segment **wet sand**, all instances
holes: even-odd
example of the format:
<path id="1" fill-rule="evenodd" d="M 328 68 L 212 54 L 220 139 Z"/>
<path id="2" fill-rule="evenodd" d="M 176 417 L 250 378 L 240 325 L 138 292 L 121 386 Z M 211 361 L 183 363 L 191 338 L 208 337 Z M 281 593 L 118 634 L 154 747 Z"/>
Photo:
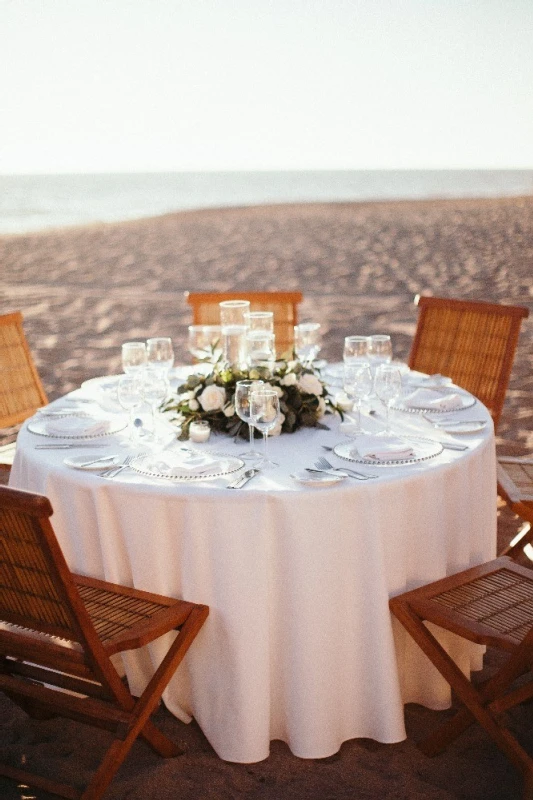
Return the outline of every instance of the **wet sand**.
<path id="1" fill-rule="evenodd" d="M 153 219 L 0 237 L 0 313 L 21 309 L 29 343 L 50 400 L 78 387 L 86 378 L 120 371 L 120 344 L 126 340 L 166 334 L 174 339 L 177 361 L 187 361 L 186 329 L 191 320 L 183 291 L 298 289 L 304 292 L 300 318 L 321 321 L 324 333 L 323 358 L 340 361 L 345 334 L 390 332 L 396 358 L 407 358 L 418 312 L 412 301 L 416 293 L 526 305 L 533 313 L 533 197 L 503 199 L 286 205 L 176 213 Z M 296 760 L 283 743 L 274 742 L 269 760 L 256 765 L 233 765 L 219 761 L 195 724 L 184 726 L 162 709 L 158 716 L 169 734 L 186 743 L 187 755 L 164 762 L 138 743 L 106 796 L 112 800 L 153 798 L 175 800 L 242 798 L 249 800 L 352 800 L 356 798 L 434 798 L 517 798 L 521 782 L 506 760 L 477 728 L 473 728 L 442 756 L 428 761 L 413 743 L 443 715 L 411 705 L 406 711 L 410 739 L 396 746 L 358 740 L 345 743 L 338 755 L 319 761 Z M 0 699 L 0 739 L 12 753 L 30 752 L 42 769 L 76 780 L 94 760 L 107 736 L 63 721 L 31 722 L 4 698 Z M 533 450 L 533 316 L 524 322 L 498 437 L 499 452 L 515 453 Z M 504 508 L 499 523 L 500 544 L 509 539 L 519 526 L 515 518 Z M 516 712 L 516 726 L 528 740 L 531 707 Z M 0 778 L 0 798 L 21 800 L 22 792 Z M 45 792 L 26 793 L 44 800 Z"/>

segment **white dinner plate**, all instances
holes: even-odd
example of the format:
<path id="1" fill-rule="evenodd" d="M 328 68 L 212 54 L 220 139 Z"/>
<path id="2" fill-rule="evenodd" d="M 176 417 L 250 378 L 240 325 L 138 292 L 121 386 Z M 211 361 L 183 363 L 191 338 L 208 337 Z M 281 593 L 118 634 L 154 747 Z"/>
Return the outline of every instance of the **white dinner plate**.
<path id="1" fill-rule="evenodd" d="M 452 409 L 438 408 L 428 405 L 415 407 L 406 405 L 402 398 L 391 402 L 391 408 L 395 410 L 415 414 L 437 414 L 450 413 Z M 447 393 L 444 389 L 442 392 L 434 392 L 444 397 L 448 393 L 460 396 L 461 406 L 452 410 L 455 411 L 461 411 L 471 407 L 477 402 L 475 396 L 456 389 Z"/>
<path id="2" fill-rule="evenodd" d="M 38 414 L 28 422 L 27 427 L 28 431 L 41 436 L 59 439 L 80 440 L 99 438 L 112 435 L 120 432 L 126 429 L 128 425 L 127 419 L 123 417 L 107 417 L 102 420 L 108 421 L 109 425 L 108 429 L 97 432 L 90 433 L 90 421 L 95 424 L 100 421 L 88 414 L 78 413 L 77 414 L 63 415 L 57 418 L 58 422 L 62 419 L 67 420 L 78 418 L 81 420 L 87 420 L 87 427 L 88 433 L 81 432 L 77 433 L 69 432 L 67 426 L 63 432 L 59 428 L 54 432 L 50 432 L 49 426 L 53 419 L 47 418 Z"/>
<path id="3" fill-rule="evenodd" d="M 348 476 L 340 474 L 338 475 L 333 475 L 325 473 L 316 473 L 304 471 L 301 472 L 293 473 L 289 476 L 301 484 L 316 487 L 324 487 L 334 485 L 345 479 Z"/>
<path id="4" fill-rule="evenodd" d="M 100 471 L 117 464 L 120 460 L 119 456 L 106 457 L 101 455 L 99 457 L 97 453 L 84 452 L 84 455 L 76 455 L 65 458 L 63 463 L 68 467 L 81 470 L 94 471 Z"/>
<path id="5" fill-rule="evenodd" d="M 339 444 L 334 447 L 334 453 L 341 458 L 350 461 L 357 463 L 375 466 L 400 466 L 414 464 L 433 458 L 441 454 L 443 450 L 443 445 L 439 442 L 432 440 L 408 436 L 401 436 L 408 444 L 412 444 L 413 455 L 406 458 L 377 459 L 368 457 L 365 458 L 357 454 L 357 438 L 353 439 L 349 442 Z"/>
<path id="6" fill-rule="evenodd" d="M 245 466 L 244 461 L 237 457 L 216 453 L 210 450 L 208 454 L 212 459 L 212 465 L 208 461 L 204 464 L 197 458 L 191 459 L 191 469 L 187 470 L 187 459 L 168 452 L 163 453 L 159 455 L 155 454 L 142 455 L 135 458 L 131 464 L 131 469 L 146 477 L 161 478 L 177 482 L 205 481 L 227 476 L 237 472 Z"/>

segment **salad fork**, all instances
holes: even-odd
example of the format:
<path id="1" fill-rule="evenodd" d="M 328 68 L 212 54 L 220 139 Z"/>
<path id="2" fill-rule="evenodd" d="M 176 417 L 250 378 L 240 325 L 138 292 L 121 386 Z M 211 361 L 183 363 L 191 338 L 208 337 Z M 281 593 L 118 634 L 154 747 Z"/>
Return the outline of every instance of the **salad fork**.
<path id="1" fill-rule="evenodd" d="M 315 463 L 316 466 L 322 469 L 326 470 L 341 471 L 349 474 L 356 478 L 365 480 L 378 477 L 377 475 L 367 474 L 361 473 L 355 470 L 343 466 L 341 467 L 336 467 L 331 464 L 327 459 L 323 457 L 319 457 Z"/>
<path id="2" fill-rule="evenodd" d="M 120 465 L 116 465 L 105 470 L 99 474 L 101 477 L 112 478 L 128 467 L 131 463 L 137 456 L 135 455 L 128 455 Z"/>

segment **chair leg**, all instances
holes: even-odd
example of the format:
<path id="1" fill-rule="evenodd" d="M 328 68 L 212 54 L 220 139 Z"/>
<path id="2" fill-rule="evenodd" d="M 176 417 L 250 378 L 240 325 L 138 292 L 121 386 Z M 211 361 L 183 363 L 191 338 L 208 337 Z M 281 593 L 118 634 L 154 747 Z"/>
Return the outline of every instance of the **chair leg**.
<path id="1" fill-rule="evenodd" d="M 533 543 L 533 527 L 530 522 L 525 522 L 518 533 L 511 542 L 510 544 L 505 547 L 499 555 L 500 556 L 508 556 L 512 558 L 515 558 L 520 555 L 526 546 Z"/>
<path id="2" fill-rule="evenodd" d="M 106 753 L 97 771 L 81 796 L 81 800 L 99 800 L 121 765 L 135 740 L 140 736 L 158 753 L 164 757 L 171 757 L 181 754 L 182 750 L 152 724 L 149 719 L 159 702 L 163 692 L 208 615 L 208 607 L 200 606 L 192 610 L 169 650 L 142 694 L 131 708 L 127 709 L 132 715 L 131 722 L 120 738 L 115 739 Z"/>
<path id="3" fill-rule="evenodd" d="M 516 676 L 524 671 L 526 665 L 508 663 L 489 681 L 478 691 L 464 675 L 426 626 L 421 618 L 408 605 L 393 600 L 390 605 L 394 613 L 438 670 L 448 682 L 466 708 L 444 725 L 444 731 L 438 731 L 429 738 L 427 751 L 436 753 L 441 749 L 470 724 L 470 716 L 474 717 L 524 776 L 533 774 L 533 760 L 509 731 L 500 725 L 484 704 L 506 688 Z M 424 743 L 421 749 L 427 750 Z"/>

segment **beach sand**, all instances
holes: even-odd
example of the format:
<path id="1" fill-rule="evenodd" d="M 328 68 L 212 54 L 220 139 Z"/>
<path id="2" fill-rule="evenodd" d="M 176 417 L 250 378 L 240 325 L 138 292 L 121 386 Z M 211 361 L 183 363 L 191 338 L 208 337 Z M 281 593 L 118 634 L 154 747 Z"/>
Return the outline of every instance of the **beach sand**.
<path id="1" fill-rule="evenodd" d="M 323 358 L 340 361 L 345 334 L 390 332 L 396 358 L 406 359 L 418 317 L 413 299 L 416 293 L 524 305 L 533 311 L 533 197 L 502 199 L 284 205 L 183 212 L 152 219 L 0 237 L 0 313 L 21 309 L 28 341 L 49 397 L 53 400 L 93 376 L 120 372 L 120 344 L 126 340 L 165 335 L 173 338 L 177 361 L 187 361 L 186 332 L 191 319 L 183 291 L 279 290 L 302 290 L 301 319 L 321 321 L 324 335 Z M 475 726 L 444 754 L 430 761 L 417 750 L 413 742 L 445 715 L 410 705 L 406 710 L 409 739 L 393 746 L 358 739 L 344 744 L 339 754 L 319 761 L 296 759 L 282 742 L 273 742 L 270 759 L 255 765 L 226 764 L 217 758 L 195 723 L 185 727 L 163 709 L 157 713 L 165 730 L 187 746 L 186 756 L 164 762 L 138 743 L 106 795 L 109 799 L 216 800 L 235 798 L 250 800 L 349 800 L 368 798 L 444 800 L 448 798 L 517 798 L 521 782 L 510 764 Z M 64 721 L 33 722 L 3 697 L 0 701 L 0 740 L 12 753 L 30 753 L 37 769 L 75 780 L 92 766 L 108 736 Z M 533 319 L 524 321 L 497 442 L 500 453 L 519 454 L 533 449 Z M 505 509 L 500 509 L 499 538 L 501 545 L 518 529 L 518 521 Z M 13 800 L 28 796 L 47 799 L 45 792 L 25 792 L 0 779 L 0 797 Z M 531 706 L 515 712 L 515 723 L 524 740 L 529 737 Z M 487 669 L 498 659 L 491 652 Z"/>

